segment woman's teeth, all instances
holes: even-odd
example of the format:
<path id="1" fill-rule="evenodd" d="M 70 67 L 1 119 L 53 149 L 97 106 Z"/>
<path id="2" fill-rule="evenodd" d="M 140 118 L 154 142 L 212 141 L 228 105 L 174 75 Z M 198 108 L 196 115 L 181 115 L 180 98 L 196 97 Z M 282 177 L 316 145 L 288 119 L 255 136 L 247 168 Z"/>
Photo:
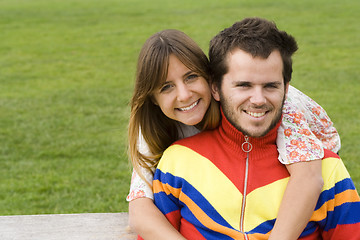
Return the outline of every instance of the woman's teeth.
<path id="1" fill-rule="evenodd" d="M 258 113 L 256 112 L 247 112 L 248 114 L 254 117 L 261 117 L 265 115 L 265 112 Z"/>
<path id="2" fill-rule="evenodd" d="M 187 111 L 192 109 L 193 108 L 198 104 L 199 100 L 195 102 L 191 105 L 187 107 L 181 108 L 178 109 L 182 111 Z"/>

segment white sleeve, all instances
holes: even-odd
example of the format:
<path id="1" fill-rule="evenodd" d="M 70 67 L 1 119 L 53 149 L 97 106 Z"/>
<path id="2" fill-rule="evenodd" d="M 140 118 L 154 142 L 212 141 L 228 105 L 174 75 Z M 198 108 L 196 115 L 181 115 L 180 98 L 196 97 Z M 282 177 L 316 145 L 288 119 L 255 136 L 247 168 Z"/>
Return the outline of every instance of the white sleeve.
<path id="1" fill-rule="evenodd" d="M 141 171 L 141 174 L 145 177 L 146 181 L 143 180 L 135 170 L 133 170 L 130 188 L 130 191 L 126 199 L 127 201 L 131 201 L 138 198 L 143 197 L 153 199 L 152 183 L 153 179 L 153 173 L 147 169 L 142 167 L 140 167 Z M 148 145 L 142 135 L 141 131 L 139 131 L 138 148 L 140 153 L 144 155 L 149 155 L 150 151 Z M 151 184 L 151 186 L 148 185 Z M 148 183 L 145 182 L 147 181 Z"/>
<path id="2" fill-rule="evenodd" d="M 153 200 L 154 199 L 153 194 L 152 188 L 139 176 L 135 170 L 133 170 L 130 188 L 130 191 L 126 199 L 128 201 L 130 201 L 143 197 L 149 198 Z M 142 173 L 148 182 L 152 185 L 153 178 L 153 174 L 149 171 L 146 169 L 142 168 Z"/>
<path id="3" fill-rule="evenodd" d="M 127 201 L 131 201 L 138 198 L 142 197 L 146 197 L 152 199 L 154 198 L 152 189 L 153 173 L 147 169 L 141 167 L 141 173 L 145 178 L 147 182 L 151 184 L 151 187 L 143 180 L 135 170 L 133 170 L 130 188 L 130 191 L 126 199 Z M 178 128 L 179 130 L 179 134 L 180 138 L 188 137 L 199 133 L 199 131 L 196 127 L 183 124 L 179 124 Z M 143 136 L 140 129 L 139 133 L 138 144 L 138 149 L 140 153 L 146 156 L 150 156 L 151 154 L 148 145 Z"/>

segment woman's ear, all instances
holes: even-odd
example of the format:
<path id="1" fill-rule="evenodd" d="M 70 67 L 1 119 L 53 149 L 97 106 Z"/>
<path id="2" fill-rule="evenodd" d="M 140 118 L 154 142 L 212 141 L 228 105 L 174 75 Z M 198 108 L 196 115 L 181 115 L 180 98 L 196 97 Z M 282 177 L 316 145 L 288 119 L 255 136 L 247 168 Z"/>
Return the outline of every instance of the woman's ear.
<path id="1" fill-rule="evenodd" d="M 220 97 L 219 90 L 218 86 L 214 83 L 212 83 L 211 86 L 211 92 L 213 97 L 216 101 L 220 101 Z"/>

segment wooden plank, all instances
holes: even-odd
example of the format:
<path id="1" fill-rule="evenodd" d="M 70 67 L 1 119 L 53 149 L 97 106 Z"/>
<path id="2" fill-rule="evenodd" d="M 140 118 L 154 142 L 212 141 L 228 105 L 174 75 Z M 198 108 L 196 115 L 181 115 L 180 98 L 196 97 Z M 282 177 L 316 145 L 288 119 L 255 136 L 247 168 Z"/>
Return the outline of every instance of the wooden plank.
<path id="1" fill-rule="evenodd" d="M 0 239 L 3 240 L 84 240 L 129 240 L 136 239 L 136 236 L 129 231 L 128 224 L 128 213 L 87 213 L 85 214 L 61 214 L 39 215 L 26 215 L 4 216 L 0 216 Z"/>

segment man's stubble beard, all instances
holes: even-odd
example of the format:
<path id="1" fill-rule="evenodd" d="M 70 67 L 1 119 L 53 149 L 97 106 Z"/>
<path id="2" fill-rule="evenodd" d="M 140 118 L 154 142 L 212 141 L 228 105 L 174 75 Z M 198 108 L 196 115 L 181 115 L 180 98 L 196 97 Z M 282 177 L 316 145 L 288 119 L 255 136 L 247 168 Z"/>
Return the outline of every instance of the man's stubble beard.
<path id="1" fill-rule="evenodd" d="M 245 129 L 240 126 L 240 124 L 236 124 L 238 123 L 232 121 L 227 112 L 227 104 L 221 99 L 224 99 L 222 92 L 220 90 L 220 103 L 222 107 L 223 111 L 224 114 L 226 118 L 237 130 L 241 132 L 245 135 L 250 137 L 259 138 L 264 136 L 268 134 L 278 123 L 282 117 L 282 111 L 286 97 L 286 94 L 284 94 L 282 102 L 281 107 L 276 114 L 270 125 L 263 133 L 258 136 L 259 135 L 254 135 L 250 133 Z"/>

